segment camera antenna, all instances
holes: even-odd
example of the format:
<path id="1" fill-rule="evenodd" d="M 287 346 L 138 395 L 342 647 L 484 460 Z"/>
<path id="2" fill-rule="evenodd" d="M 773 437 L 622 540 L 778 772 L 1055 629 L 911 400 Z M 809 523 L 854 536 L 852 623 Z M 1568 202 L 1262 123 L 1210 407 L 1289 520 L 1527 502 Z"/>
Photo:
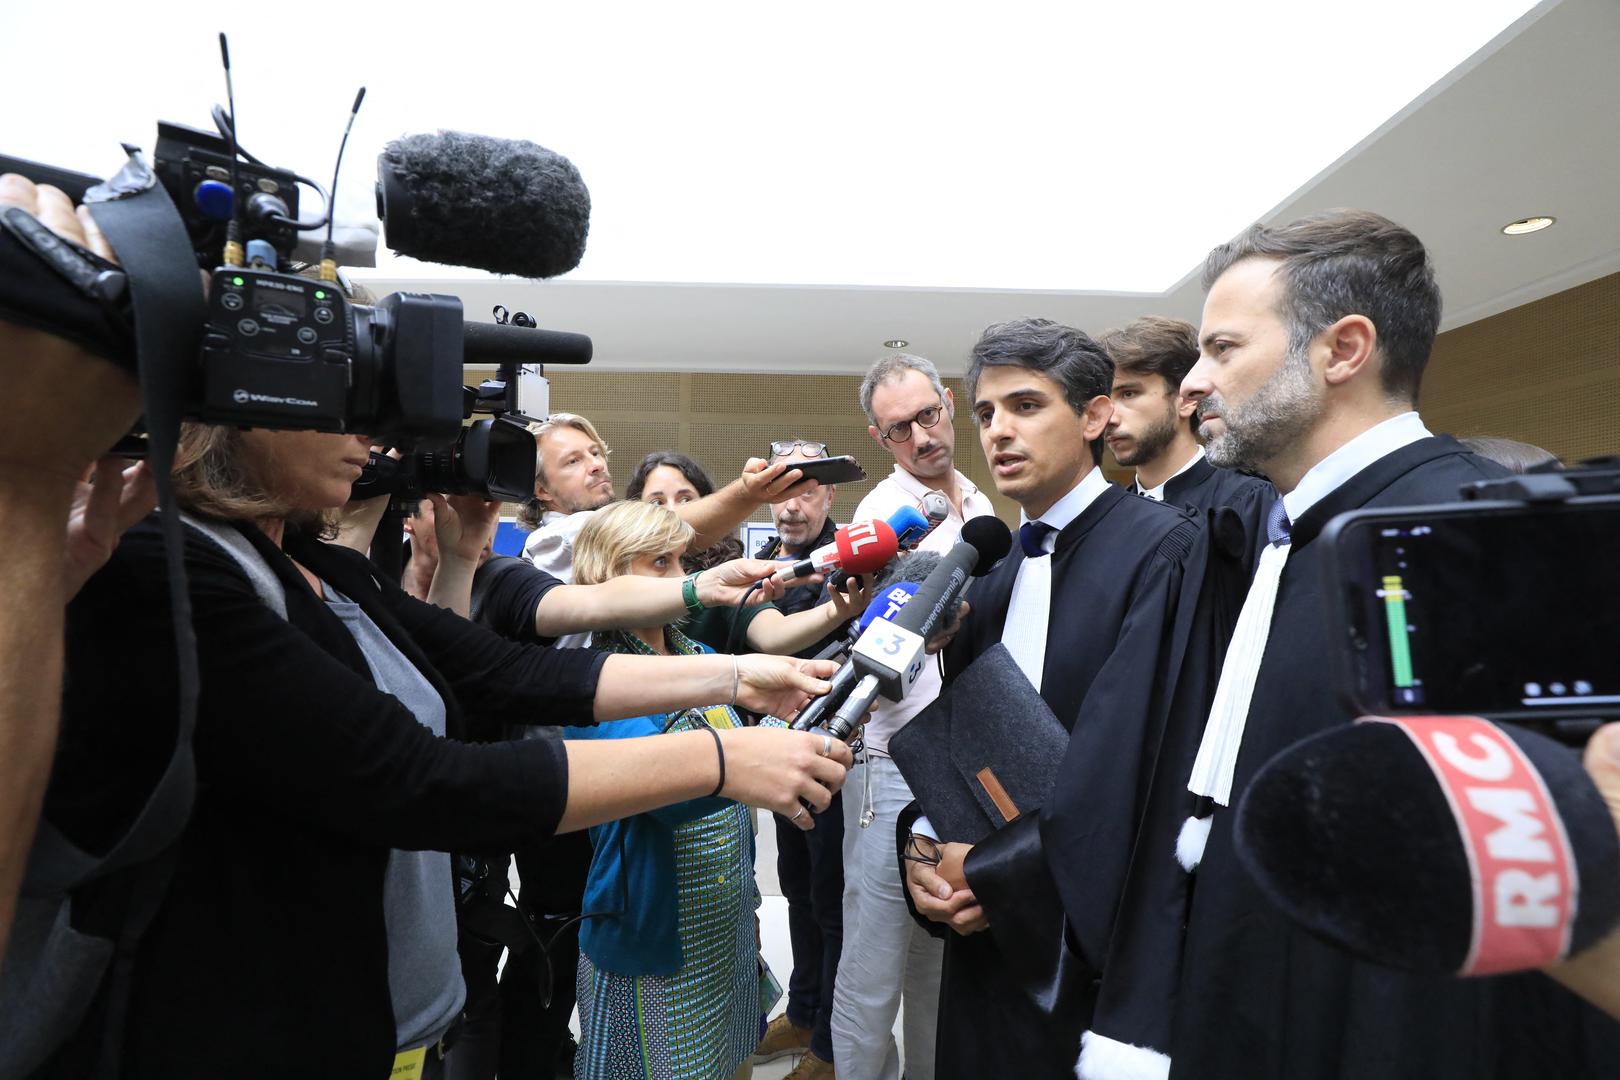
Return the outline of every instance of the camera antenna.
<path id="1" fill-rule="evenodd" d="M 227 100 L 229 112 L 228 139 L 231 163 L 231 215 L 227 223 L 226 240 L 223 255 L 224 265 L 232 267 L 244 266 L 244 250 L 241 240 L 241 229 L 238 210 L 240 200 L 236 111 L 226 33 L 219 32 L 219 41 L 227 88 Z"/>
<path id="2" fill-rule="evenodd" d="M 335 218 L 339 171 L 349 135 L 367 89 L 363 86 L 358 89 L 340 145 L 334 167 L 333 178 L 327 205 L 327 234 L 321 252 L 319 276 L 323 282 L 338 282 L 334 240 Z"/>

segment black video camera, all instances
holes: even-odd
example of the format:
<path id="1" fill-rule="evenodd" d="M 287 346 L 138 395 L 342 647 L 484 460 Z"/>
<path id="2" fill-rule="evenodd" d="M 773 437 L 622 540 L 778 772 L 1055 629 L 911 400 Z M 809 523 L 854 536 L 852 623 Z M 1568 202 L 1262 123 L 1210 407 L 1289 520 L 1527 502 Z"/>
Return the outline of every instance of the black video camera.
<path id="1" fill-rule="evenodd" d="M 1615 538 L 1620 535 L 1620 460 L 1609 459 L 1566 471 L 1540 472 L 1468 485 L 1460 503 L 1357 511 L 1334 518 L 1321 534 L 1329 553 L 1327 572 L 1339 694 L 1358 713 L 1370 715 L 1469 714 L 1531 726 L 1577 745 L 1603 720 L 1620 717 L 1620 565 Z"/>
<path id="2" fill-rule="evenodd" d="M 209 423 L 253 427 L 364 433 L 401 447 L 438 447 L 455 441 L 461 461 L 477 454 L 460 434 L 467 411 L 463 364 L 588 363 L 592 352 L 589 338 L 510 325 L 465 324 L 459 298 L 396 292 L 369 306 L 348 300 L 332 254 L 332 195 L 313 181 L 255 158 L 238 143 L 233 102 L 231 113 L 215 107 L 216 135 L 168 123 L 160 123 L 155 159 L 150 165 L 134 146 L 123 169 L 109 181 L 1 156 L 0 169 L 56 186 L 87 205 L 120 256 L 118 267 L 62 240 L 20 209 L 0 209 L 0 316 L 62 336 L 138 373 L 144 383 L 163 386 L 184 417 Z M 175 356 L 137 355 L 137 328 L 144 321 L 183 329 Z M 301 231 L 328 230 L 317 277 L 296 273 L 293 255 Z M 318 190 L 327 207 L 319 221 L 299 220 L 299 185 Z M 207 274 L 207 297 L 193 268 L 189 282 L 176 272 L 181 261 Z M 468 225 L 467 245 L 477 246 L 479 227 Z M 118 448 L 139 455 L 138 438 Z M 490 447 L 507 444 L 492 433 Z"/>
<path id="3" fill-rule="evenodd" d="M 549 413 L 549 388 L 538 365 L 522 365 L 509 361 L 500 365 L 497 376 L 476 387 L 464 387 L 467 415 L 492 412 L 494 418 L 475 421 L 463 427 L 452 445 L 406 452 L 398 459 L 374 450 L 360 478 L 353 485 L 353 499 L 362 500 L 386 494 L 394 496 L 395 504 L 408 510 L 427 493 L 476 494 L 490 500 L 518 501 L 531 497 L 536 477 L 537 453 L 536 440 L 522 421 L 542 421 Z M 540 334 L 534 319 L 522 311 L 510 314 L 502 305 L 494 309 L 497 326 L 521 327 Z"/>

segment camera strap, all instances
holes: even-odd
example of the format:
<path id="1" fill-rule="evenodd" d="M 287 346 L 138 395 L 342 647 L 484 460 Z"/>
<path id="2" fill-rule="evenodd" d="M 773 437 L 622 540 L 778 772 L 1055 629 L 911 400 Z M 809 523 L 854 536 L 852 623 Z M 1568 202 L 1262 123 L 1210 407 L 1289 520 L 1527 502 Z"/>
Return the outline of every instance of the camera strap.
<path id="1" fill-rule="evenodd" d="M 43 820 L 29 859 L 26 889 L 33 894 L 67 892 L 89 880 L 153 857 L 176 840 L 189 817 L 196 784 L 192 747 L 199 680 L 183 551 L 183 539 L 171 477 L 186 390 L 185 370 L 196 361 L 206 309 L 196 262 L 185 227 L 169 196 L 133 150 L 128 164 L 114 179 L 90 189 L 84 199 L 114 249 L 127 276 L 134 324 L 138 370 L 148 442 L 148 458 L 159 496 L 176 645 L 179 693 L 174 753 L 148 800 L 127 831 L 105 856 L 90 858 Z"/>

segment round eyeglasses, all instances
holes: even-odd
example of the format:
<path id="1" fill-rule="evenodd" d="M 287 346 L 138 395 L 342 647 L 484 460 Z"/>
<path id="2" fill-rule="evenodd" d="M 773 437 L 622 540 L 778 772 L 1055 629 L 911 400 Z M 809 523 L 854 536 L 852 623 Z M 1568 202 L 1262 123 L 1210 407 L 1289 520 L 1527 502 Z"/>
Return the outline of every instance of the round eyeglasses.
<path id="1" fill-rule="evenodd" d="M 772 459 L 783 457 L 793 453 L 799 448 L 803 448 L 807 457 L 815 458 L 828 456 L 828 448 L 826 443 L 822 442 L 795 439 L 774 441 L 770 445 Z"/>
<path id="2" fill-rule="evenodd" d="M 898 422 L 882 433 L 883 442 L 905 442 L 910 440 L 913 424 L 928 429 L 935 427 L 943 414 L 943 406 L 936 405 L 922 409 L 912 418 Z"/>

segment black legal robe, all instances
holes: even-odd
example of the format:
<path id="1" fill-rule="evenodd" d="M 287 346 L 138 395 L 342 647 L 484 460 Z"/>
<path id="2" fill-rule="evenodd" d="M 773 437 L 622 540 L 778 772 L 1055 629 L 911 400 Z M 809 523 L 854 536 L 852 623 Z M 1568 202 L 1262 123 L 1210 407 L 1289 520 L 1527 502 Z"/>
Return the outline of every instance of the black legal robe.
<path id="1" fill-rule="evenodd" d="M 921 919 L 923 927 L 946 940 L 936 1052 L 937 1077 L 1073 1077 L 1082 1033 L 1090 1023 L 1106 957 L 1112 919 L 1127 874 L 1135 835 L 1170 709 L 1203 560 L 1203 529 L 1190 513 L 1109 487 L 1056 538 L 1042 696 L 1072 736 L 1049 806 L 1083 815 L 1083 830 L 1054 830 L 1046 812 L 1028 815 L 974 847 L 966 868 L 970 885 L 987 913 L 990 930 L 964 937 Z M 1012 553 L 970 591 L 971 616 L 945 655 L 947 681 L 1000 639 L 1018 569 L 1025 557 L 1016 543 Z M 1065 944 L 1065 898 L 1078 894 L 1089 898 L 1082 906 L 1068 905 L 1070 930 Z M 902 842 L 916 813 L 902 814 L 898 829 Z M 1055 877 L 1050 869 L 1053 848 L 1060 852 Z"/>
<path id="2" fill-rule="evenodd" d="M 1198 516 L 1206 518 L 1228 546 L 1240 541 L 1251 569 L 1257 564 L 1260 550 L 1266 541 L 1265 524 L 1273 502 L 1280 496 L 1269 481 L 1230 469 L 1215 466 L 1204 456 L 1185 471 L 1165 483 L 1163 494 L 1165 502 L 1193 510 Z"/>
<path id="3" fill-rule="evenodd" d="M 1203 858 L 1195 876 L 1172 1042 L 1172 1077 L 1181 1080 L 1560 1080 L 1620 1076 L 1620 1029 L 1539 973 L 1469 980 L 1415 976 L 1360 962 L 1298 929 L 1271 906 L 1234 856 L 1231 808 L 1217 808 Z M 1353 720 L 1321 676 L 1323 662 L 1340 643 L 1329 635 L 1320 530 L 1333 516 L 1356 508 L 1456 501 L 1463 483 L 1505 475 L 1500 468 L 1471 454 L 1449 437 L 1432 437 L 1407 446 L 1374 463 L 1306 512 L 1292 527 L 1292 549 L 1281 580 L 1267 650 L 1259 672 L 1234 779 L 1232 806 L 1261 765 L 1298 739 Z"/>
<path id="4" fill-rule="evenodd" d="M 1264 514 L 1277 496 L 1276 489 L 1266 480 L 1227 468 L 1217 467 L 1204 456 L 1183 472 L 1165 482 L 1162 501 L 1172 505 L 1188 507 L 1202 511 L 1224 506 L 1231 507 L 1247 514 L 1253 504 L 1261 507 L 1261 523 L 1264 524 Z"/>

